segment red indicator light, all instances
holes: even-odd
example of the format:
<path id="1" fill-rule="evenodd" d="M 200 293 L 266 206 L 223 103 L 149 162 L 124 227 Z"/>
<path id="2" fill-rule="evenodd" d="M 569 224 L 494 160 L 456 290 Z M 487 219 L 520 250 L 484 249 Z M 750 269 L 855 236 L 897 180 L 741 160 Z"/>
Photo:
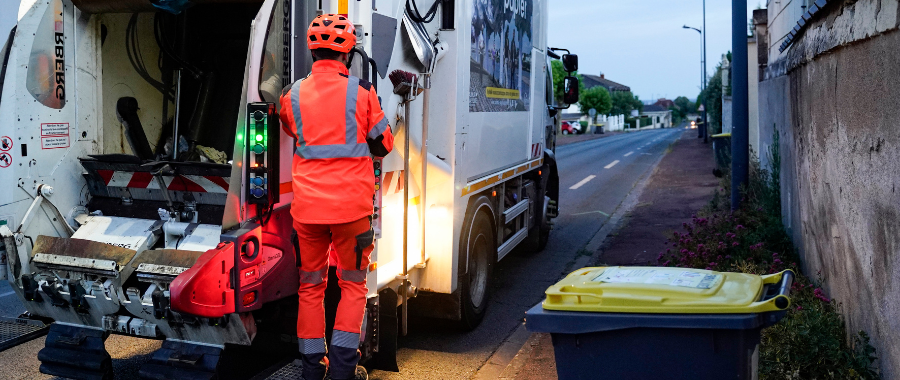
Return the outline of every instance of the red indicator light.
<path id="1" fill-rule="evenodd" d="M 244 306 L 247 306 L 254 303 L 256 300 L 256 291 L 252 291 L 252 292 L 247 293 L 242 296 L 242 302 Z"/>

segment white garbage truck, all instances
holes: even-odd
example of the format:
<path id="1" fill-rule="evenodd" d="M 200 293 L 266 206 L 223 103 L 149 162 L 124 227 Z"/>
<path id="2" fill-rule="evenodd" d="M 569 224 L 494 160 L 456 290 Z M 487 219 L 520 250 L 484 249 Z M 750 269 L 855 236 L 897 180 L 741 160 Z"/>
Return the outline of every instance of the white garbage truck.
<path id="1" fill-rule="evenodd" d="M 279 97 L 284 87 L 308 75 L 312 64 L 305 38 L 307 25 L 319 13 L 343 14 L 355 24 L 359 42 L 352 54 L 351 74 L 373 83 L 395 135 L 395 151 L 374 163 L 376 196 L 372 203 L 377 245 L 368 272 L 369 300 L 359 349 L 367 366 L 396 371 L 397 335 L 405 333 L 407 315 L 444 318 L 474 329 L 486 312 L 492 268 L 515 248 L 539 250 L 546 244 L 557 209 L 559 186 L 554 156 L 557 106 L 549 60 L 562 58 L 567 70 L 577 70 L 577 57 L 547 47 L 549 0 L 21 0 L 17 23 L 0 52 L 0 237 L 0 278 L 7 279 L 27 310 L 25 317 L 53 321 L 39 357 L 43 373 L 71 378 L 112 379 L 111 359 L 103 344 L 110 333 L 165 341 L 139 371 L 143 379 L 205 379 L 235 377 L 247 361 L 224 359 L 243 349 L 296 351 L 297 287 L 296 246 L 289 209 L 292 195 L 290 166 L 294 142 L 279 128 Z M 575 78 L 566 77 L 565 102 L 575 103 L 578 87 Z M 399 69 L 415 75 L 395 87 L 389 73 Z M 325 303 L 333 308 L 335 295 L 333 286 Z"/>

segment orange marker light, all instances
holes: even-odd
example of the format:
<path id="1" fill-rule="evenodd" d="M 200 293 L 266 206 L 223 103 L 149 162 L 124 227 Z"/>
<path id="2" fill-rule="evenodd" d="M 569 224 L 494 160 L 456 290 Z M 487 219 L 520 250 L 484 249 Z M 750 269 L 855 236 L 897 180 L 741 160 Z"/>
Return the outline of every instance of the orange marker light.
<path id="1" fill-rule="evenodd" d="M 496 194 L 496 191 L 493 191 L 492 194 L 492 196 L 496 196 L 497 192 Z"/>
<path id="2" fill-rule="evenodd" d="M 378 266 L 377 263 L 378 262 L 373 262 L 369 264 L 369 269 L 368 267 L 369 272 L 372 272 L 376 270 Z"/>
<path id="3" fill-rule="evenodd" d="M 538 172 L 539 175 L 542 175 L 542 171 L 540 169 Z"/>
<path id="4" fill-rule="evenodd" d="M 242 296 L 242 301 L 244 306 L 250 305 L 256 301 L 256 291 L 252 291 L 252 292 L 247 293 Z"/>

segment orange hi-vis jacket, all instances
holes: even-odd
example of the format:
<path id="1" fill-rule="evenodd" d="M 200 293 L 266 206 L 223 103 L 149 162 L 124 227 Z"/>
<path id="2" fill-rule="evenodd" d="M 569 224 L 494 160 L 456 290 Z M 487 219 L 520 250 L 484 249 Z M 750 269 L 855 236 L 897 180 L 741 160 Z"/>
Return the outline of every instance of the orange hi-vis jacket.
<path id="1" fill-rule="evenodd" d="M 348 74 L 347 68 L 336 60 L 320 60 L 314 63 L 310 75 L 286 87 L 282 93 L 280 118 L 285 132 L 297 140 L 292 165 L 293 198 L 291 212 L 293 219 L 299 223 L 316 224 L 336 224 L 353 222 L 372 214 L 375 179 L 371 155 L 383 157 L 393 150 L 393 134 L 371 83 Z"/>

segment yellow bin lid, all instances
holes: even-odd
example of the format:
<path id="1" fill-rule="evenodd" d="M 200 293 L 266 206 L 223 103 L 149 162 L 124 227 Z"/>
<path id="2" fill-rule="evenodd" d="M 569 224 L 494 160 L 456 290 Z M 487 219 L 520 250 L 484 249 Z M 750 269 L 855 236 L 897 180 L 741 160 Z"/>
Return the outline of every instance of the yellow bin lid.
<path id="1" fill-rule="evenodd" d="M 735 314 L 760 313 L 787 309 L 790 304 L 788 296 L 794 273 L 787 271 L 767 276 L 682 268 L 660 267 L 594 267 L 579 269 L 546 290 L 546 299 L 542 305 L 545 310 L 625 313 L 706 314 Z"/>

